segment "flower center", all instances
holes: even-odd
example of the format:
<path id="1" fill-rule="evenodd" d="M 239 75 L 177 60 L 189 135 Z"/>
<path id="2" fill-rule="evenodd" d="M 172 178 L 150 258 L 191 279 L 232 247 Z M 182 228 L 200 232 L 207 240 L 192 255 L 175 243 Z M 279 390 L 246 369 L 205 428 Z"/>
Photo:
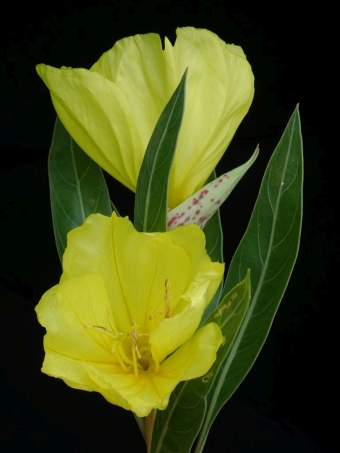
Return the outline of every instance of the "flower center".
<path id="1" fill-rule="evenodd" d="M 138 376 L 139 372 L 149 370 L 151 367 L 156 374 L 159 370 L 159 366 L 160 364 L 158 358 L 153 356 L 149 342 L 150 333 L 141 332 L 136 322 L 132 320 L 132 325 L 126 333 L 109 331 L 108 327 L 85 325 L 86 328 L 94 329 L 108 336 L 113 339 L 113 345 L 111 351 L 124 371 L 129 371 L 133 369 L 134 375 Z M 170 318 L 170 284 L 167 278 L 165 281 L 165 297 L 164 295 L 165 310 L 156 312 L 149 315 L 149 321 L 163 314 L 165 319 Z"/>

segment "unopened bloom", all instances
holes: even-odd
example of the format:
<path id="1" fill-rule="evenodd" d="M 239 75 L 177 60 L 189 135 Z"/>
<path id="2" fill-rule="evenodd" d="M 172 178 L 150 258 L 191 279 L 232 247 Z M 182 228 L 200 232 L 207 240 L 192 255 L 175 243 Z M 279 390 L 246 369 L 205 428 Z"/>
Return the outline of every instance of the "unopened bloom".
<path id="1" fill-rule="evenodd" d="M 214 322 L 197 329 L 203 313 L 221 282 L 224 266 L 211 261 L 206 252 L 204 233 L 195 225 L 181 227 L 165 233 L 138 233 L 127 218 L 120 218 L 113 213 L 111 218 L 99 214 L 91 215 L 82 226 L 68 233 L 68 243 L 63 259 L 63 273 L 59 284 L 46 292 L 36 308 L 40 323 L 48 329 L 44 339 L 45 356 L 42 371 L 48 375 L 60 378 L 73 388 L 100 392 L 109 402 L 133 411 L 140 417 L 147 416 L 153 408 L 165 409 L 171 393 L 179 382 L 204 375 L 215 361 L 217 352 L 222 340 L 221 330 Z"/>
<path id="2" fill-rule="evenodd" d="M 177 29 L 177 38 L 174 46 L 165 38 L 164 50 L 158 34 L 137 35 L 120 40 L 94 64 L 90 70 L 64 68 L 58 69 L 42 64 L 37 66 L 38 73 L 50 90 L 55 108 L 62 122 L 72 137 L 89 156 L 110 174 L 130 189 L 135 191 L 139 172 L 146 148 L 160 114 L 178 85 L 187 67 L 188 69 L 185 111 L 170 179 L 169 192 L 169 208 L 172 209 L 183 202 L 203 186 L 228 146 L 237 128 L 250 107 L 254 93 L 254 80 L 251 68 L 242 49 L 232 44 L 227 44 L 216 35 L 207 30 L 189 27 Z"/>

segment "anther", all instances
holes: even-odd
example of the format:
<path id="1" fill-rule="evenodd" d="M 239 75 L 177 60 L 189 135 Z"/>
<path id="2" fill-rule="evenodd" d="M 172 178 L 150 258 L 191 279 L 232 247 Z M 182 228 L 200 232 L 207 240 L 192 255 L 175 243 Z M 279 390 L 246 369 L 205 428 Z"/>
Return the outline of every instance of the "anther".
<path id="1" fill-rule="evenodd" d="M 98 326 L 88 325 L 87 324 L 83 327 L 95 330 L 98 330 L 103 333 L 107 335 L 117 341 L 119 336 L 123 336 L 123 332 L 122 334 L 121 332 L 115 333 L 111 331 L 107 328 L 102 326 Z"/>
<path id="2" fill-rule="evenodd" d="M 138 337 L 138 333 L 136 328 L 132 330 L 132 339 L 133 347 L 139 359 L 140 358 L 141 358 L 140 352 L 139 352 L 137 343 Z M 137 325 L 135 321 L 133 321 L 133 325 L 135 326 Z"/>

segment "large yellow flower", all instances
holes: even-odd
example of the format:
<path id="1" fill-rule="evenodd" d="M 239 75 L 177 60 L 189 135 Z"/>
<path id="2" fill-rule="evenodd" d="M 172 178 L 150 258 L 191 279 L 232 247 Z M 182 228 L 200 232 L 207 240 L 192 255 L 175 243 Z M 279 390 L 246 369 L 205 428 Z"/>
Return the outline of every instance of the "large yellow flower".
<path id="1" fill-rule="evenodd" d="M 216 324 L 211 323 L 197 330 L 204 311 L 220 283 L 224 268 L 223 264 L 211 262 L 205 250 L 205 236 L 197 225 L 189 225 L 164 233 L 138 233 L 127 218 L 119 218 L 113 213 L 111 218 L 99 214 L 91 215 L 82 226 L 71 231 L 68 235 L 68 243 L 63 259 L 63 272 L 60 283 L 45 293 L 36 309 L 40 323 L 48 329 L 44 339 L 45 357 L 42 370 L 46 374 L 63 379 L 71 387 L 84 390 L 100 392 L 109 402 L 133 411 L 140 417 L 147 416 L 153 408 L 165 409 L 171 393 L 179 382 L 204 375 L 216 359 L 216 352 L 222 341 L 221 331 Z"/>
<path id="2" fill-rule="evenodd" d="M 227 148 L 238 126 L 249 109 L 254 93 L 254 80 L 251 68 L 241 48 L 224 42 L 215 34 L 207 30 L 189 27 L 177 29 L 177 39 L 174 46 L 165 38 L 164 51 L 158 34 L 137 35 L 120 40 L 94 64 L 90 70 L 64 68 L 58 69 L 42 64 L 37 66 L 38 73 L 50 90 L 55 109 L 67 130 L 84 151 L 106 171 L 135 192 L 138 175 L 144 154 L 153 130 L 161 113 L 180 81 L 187 67 L 188 72 L 185 111 L 174 162 L 170 177 L 169 196 L 169 208 L 176 207 L 202 187 Z"/>

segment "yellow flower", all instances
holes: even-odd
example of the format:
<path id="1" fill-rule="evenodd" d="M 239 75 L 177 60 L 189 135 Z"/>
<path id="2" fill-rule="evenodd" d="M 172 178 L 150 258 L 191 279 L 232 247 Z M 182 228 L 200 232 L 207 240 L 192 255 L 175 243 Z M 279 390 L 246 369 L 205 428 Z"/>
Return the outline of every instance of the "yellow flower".
<path id="1" fill-rule="evenodd" d="M 223 264 L 211 262 L 205 250 L 205 236 L 198 226 L 190 225 L 163 233 L 138 233 L 127 218 L 119 218 L 113 213 L 111 218 L 99 214 L 91 215 L 82 226 L 71 231 L 68 235 L 68 243 L 63 259 L 63 272 L 60 283 L 46 292 L 36 308 L 39 321 L 47 330 L 44 340 L 45 356 L 42 371 L 48 375 L 60 378 L 73 388 L 99 392 L 110 402 L 132 411 L 141 417 L 147 416 L 152 409 L 165 409 L 171 393 L 180 381 L 196 378 L 205 374 L 213 364 L 222 339 L 221 331 L 215 323 L 211 323 L 197 330 L 204 311 L 221 282 L 224 268 Z"/>
<path id="2" fill-rule="evenodd" d="M 105 170 L 131 190 L 135 191 L 138 175 L 146 148 L 159 116 L 179 83 L 187 67 L 188 72 L 185 111 L 174 161 L 170 177 L 169 194 L 169 206 L 172 210 L 202 187 L 227 148 L 238 126 L 250 107 L 254 93 L 254 80 L 251 68 L 241 47 L 227 44 L 216 35 L 207 30 L 188 27 L 177 29 L 177 39 L 174 46 L 165 38 L 164 51 L 158 34 L 137 35 L 120 40 L 94 64 L 90 70 L 65 68 L 57 69 L 43 64 L 37 65 L 37 72 L 50 90 L 55 108 L 66 129 L 84 151 Z"/>

